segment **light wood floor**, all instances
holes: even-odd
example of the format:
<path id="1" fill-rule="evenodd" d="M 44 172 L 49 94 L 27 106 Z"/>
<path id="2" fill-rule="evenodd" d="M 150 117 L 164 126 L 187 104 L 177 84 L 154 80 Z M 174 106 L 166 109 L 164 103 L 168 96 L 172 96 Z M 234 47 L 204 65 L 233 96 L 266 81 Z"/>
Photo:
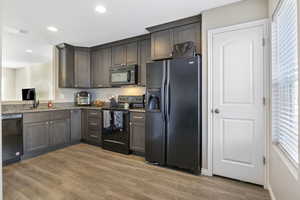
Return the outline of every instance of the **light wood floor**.
<path id="1" fill-rule="evenodd" d="M 152 199 L 165 200 L 195 200 L 270 200 L 268 192 L 260 187 L 248 184 L 216 177 L 195 176 L 187 173 L 146 164 L 142 158 L 135 156 L 127 156 L 103 150 L 99 147 L 92 146 L 85 144 L 79 144 L 41 156 L 12 165 L 4 168 L 4 200 L 99 200 L 103 199 L 116 200 L 125 200 L 129 199 L 136 200 L 148 200 Z"/>

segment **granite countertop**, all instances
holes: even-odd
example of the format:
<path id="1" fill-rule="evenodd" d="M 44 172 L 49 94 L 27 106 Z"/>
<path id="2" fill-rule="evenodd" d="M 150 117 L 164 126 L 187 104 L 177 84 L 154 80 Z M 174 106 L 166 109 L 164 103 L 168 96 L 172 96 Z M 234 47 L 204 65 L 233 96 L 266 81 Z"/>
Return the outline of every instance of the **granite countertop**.
<path id="1" fill-rule="evenodd" d="M 67 106 L 65 107 L 56 107 L 50 108 L 46 107 L 42 107 L 34 109 L 28 108 L 30 109 L 12 110 L 3 111 L 2 114 L 21 114 L 26 113 L 43 112 L 53 111 L 68 110 L 76 110 L 81 109 L 98 110 L 102 110 L 103 108 L 104 107 L 88 106 L 70 106 L 72 107 Z M 145 112 L 145 109 L 129 109 L 130 112 Z"/>

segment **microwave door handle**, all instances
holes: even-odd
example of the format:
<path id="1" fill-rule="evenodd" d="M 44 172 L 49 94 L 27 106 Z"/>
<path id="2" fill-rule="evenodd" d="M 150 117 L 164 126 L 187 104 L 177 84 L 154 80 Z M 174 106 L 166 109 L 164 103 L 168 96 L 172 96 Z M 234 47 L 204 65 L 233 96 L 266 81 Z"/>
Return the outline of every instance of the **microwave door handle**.
<path id="1" fill-rule="evenodd" d="M 128 73 L 127 79 L 128 83 L 131 81 L 131 71 L 126 72 Z"/>

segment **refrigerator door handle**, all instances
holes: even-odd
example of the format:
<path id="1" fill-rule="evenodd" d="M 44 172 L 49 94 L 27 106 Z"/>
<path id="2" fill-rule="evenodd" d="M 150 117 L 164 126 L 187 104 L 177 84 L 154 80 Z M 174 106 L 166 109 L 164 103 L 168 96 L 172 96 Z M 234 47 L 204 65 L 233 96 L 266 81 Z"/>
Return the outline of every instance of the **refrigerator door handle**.
<path id="1" fill-rule="evenodd" d="M 168 61 L 167 64 L 167 78 L 166 89 L 167 87 L 166 96 L 167 96 L 166 99 L 166 112 L 167 118 L 169 121 L 170 111 L 170 61 Z"/>
<path id="2" fill-rule="evenodd" d="M 162 82 L 161 97 L 161 111 L 163 115 L 163 120 L 165 120 L 166 112 L 166 108 L 165 104 L 166 100 L 166 64 L 164 61 L 163 66 L 163 77 Z"/>

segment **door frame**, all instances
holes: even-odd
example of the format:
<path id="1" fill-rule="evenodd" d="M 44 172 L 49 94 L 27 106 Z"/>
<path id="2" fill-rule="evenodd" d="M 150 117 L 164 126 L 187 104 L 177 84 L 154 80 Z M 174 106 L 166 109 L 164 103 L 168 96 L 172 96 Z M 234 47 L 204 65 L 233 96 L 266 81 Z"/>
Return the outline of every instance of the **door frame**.
<path id="1" fill-rule="evenodd" d="M 267 188 L 268 187 L 269 167 L 269 152 L 270 128 L 270 92 L 271 92 L 270 85 L 271 76 L 270 61 L 270 23 L 269 19 L 265 19 L 236 25 L 208 30 L 208 79 L 208 104 L 207 108 L 208 118 L 208 155 L 207 159 L 208 163 L 208 168 L 205 174 L 209 176 L 213 176 L 213 116 L 212 112 L 213 106 L 213 61 L 213 36 L 217 34 L 249 28 L 261 26 L 264 31 L 262 41 L 264 45 L 263 50 L 264 53 L 263 58 L 263 73 L 263 93 L 265 100 L 265 104 L 263 114 L 264 120 L 263 124 L 264 134 L 264 154 L 266 161 L 264 169 L 264 187 Z"/>

